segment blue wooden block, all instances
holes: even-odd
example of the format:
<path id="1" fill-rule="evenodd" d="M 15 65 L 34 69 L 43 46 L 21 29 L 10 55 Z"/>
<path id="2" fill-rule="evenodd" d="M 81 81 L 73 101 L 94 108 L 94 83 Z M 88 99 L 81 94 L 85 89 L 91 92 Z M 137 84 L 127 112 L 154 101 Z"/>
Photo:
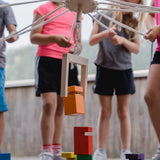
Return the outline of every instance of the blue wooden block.
<path id="1" fill-rule="evenodd" d="M 144 160 L 144 154 L 140 153 L 142 154 L 126 154 L 126 159 L 133 160 Z"/>
<path id="2" fill-rule="evenodd" d="M 0 153 L 0 160 L 11 160 L 11 153 Z"/>

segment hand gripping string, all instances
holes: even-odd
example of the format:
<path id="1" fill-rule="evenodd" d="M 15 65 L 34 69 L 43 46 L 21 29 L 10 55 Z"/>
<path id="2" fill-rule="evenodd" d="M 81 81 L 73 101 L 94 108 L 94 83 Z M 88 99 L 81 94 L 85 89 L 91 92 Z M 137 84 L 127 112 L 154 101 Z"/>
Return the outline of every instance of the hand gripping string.
<path id="1" fill-rule="evenodd" d="M 108 16 L 97 11 L 96 11 L 98 14 L 111 21 L 112 21 L 120 26 L 129 30 L 136 33 L 141 35 L 144 36 L 145 36 L 145 34 L 130 27 L 112 18 Z"/>
<path id="2" fill-rule="evenodd" d="M 27 30 L 22 32 L 19 31 L 8 36 L 4 38 L 0 38 L 0 43 L 7 40 L 8 39 L 13 38 L 11 37 L 16 37 L 23 34 L 36 29 L 46 24 L 60 16 L 69 11 L 70 10 L 65 10 L 65 11 L 58 15 L 54 17 L 53 17 L 50 19 L 46 21 L 42 22 L 35 26 L 30 29 Z M 32 25 L 35 24 L 34 22 Z M 39 21 L 38 19 L 37 21 Z M 26 28 L 28 28 L 27 26 Z M 22 30 L 24 30 L 23 28 Z"/>

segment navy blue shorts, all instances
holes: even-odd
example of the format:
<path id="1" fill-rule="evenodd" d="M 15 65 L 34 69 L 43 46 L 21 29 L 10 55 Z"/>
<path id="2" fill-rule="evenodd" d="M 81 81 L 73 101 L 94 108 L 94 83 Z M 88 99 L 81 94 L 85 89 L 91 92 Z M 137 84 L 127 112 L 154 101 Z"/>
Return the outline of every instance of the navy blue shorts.
<path id="1" fill-rule="evenodd" d="M 5 95 L 5 87 L 4 89 L 5 81 L 5 72 L 4 68 L 1 68 L 0 66 L 0 112 L 3 112 L 8 111 L 8 108 Z"/>
<path id="2" fill-rule="evenodd" d="M 160 52 L 158 51 L 155 52 L 152 62 L 150 63 L 152 64 L 160 64 Z"/>
<path id="3" fill-rule="evenodd" d="M 56 59 L 48 57 L 41 57 L 37 56 L 36 58 L 35 69 L 35 82 L 36 92 L 36 96 L 40 96 L 41 93 L 54 92 L 55 92 L 59 95 L 60 95 L 61 79 L 61 72 L 62 60 L 60 59 Z M 69 69 L 69 75 L 68 86 L 77 85 L 79 85 L 78 76 L 78 72 L 77 67 L 75 64 L 73 69 L 72 70 L 70 66 Z"/>
<path id="4" fill-rule="evenodd" d="M 93 86 L 93 92 L 100 95 L 112 96 L 114 93 L 114 91 L 116 95 L 120 95 L 133 94 L 135 93 L 135 87 L 133 73 L 132 69 L 124 70 L 117 70 L 109 69 L 98 66 L 97 67 L 97 71 L 96 76 L 95 83 Z"/>

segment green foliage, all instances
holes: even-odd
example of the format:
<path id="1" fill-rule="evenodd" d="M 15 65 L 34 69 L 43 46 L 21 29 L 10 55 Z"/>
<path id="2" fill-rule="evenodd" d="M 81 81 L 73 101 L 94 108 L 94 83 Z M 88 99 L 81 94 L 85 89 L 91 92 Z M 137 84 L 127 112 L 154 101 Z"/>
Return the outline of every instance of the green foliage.
<path id="1" fill-rule="evenodd" d="M 6 54 L 7 56 L 6 76 L 6 80 L 8 81 L 11 80 L 15 80 L 32 79 L 34 76 L 34 59 L 36 52 L 36 47 L 34 46 L 27 46 L 29 47 L 25 47 L 17 49 L 12 50 L 8 50 Z"/>
<path id="2" fill-rule="evenodd" d="M 6 53 L 7 57 L 6 78 L 7 81 L 13 80 L 32 79 L 34 78 L 34 61 L 36 53 L 37 47 L 37 46 L 32 45 L 21 48 L 12 50 L 8 50 Z M 133 54 L 132 59 L 133 57 L 133 66 L 134 70 L 137 70 L 148 69 L 150 64 L 151 54 L 151 43 L 147 41 L 144 41 L 147 43 L 142 44 L 140 53 L 137 55 Z M 83 42 L 83 49 L 81 55 L 83 57 L 85 57 L 89 59 L 89 63 L 88 72 L 90 74 L 95 74 L 96 70 L 96 68 L 94 64 L 94 62 L 98 49 L 98 45 L 92 46 L 90 46 L 88 42 Z M 154 48 L 155 50 L 155 45 L 157 44 L 154 44 Z"/>

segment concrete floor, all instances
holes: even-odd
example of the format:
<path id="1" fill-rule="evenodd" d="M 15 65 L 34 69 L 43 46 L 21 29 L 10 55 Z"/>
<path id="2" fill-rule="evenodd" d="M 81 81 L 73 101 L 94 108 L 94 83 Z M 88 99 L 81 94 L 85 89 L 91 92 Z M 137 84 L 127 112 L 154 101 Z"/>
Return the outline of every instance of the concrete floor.
<path id="1" fill-rule="evenodd" d="M 12 157 L 12 159 L 10 160 L 38 160 L 38 158 L 36 157 Z M 110 160 L 121 160 L 119 159 L 107 159 Z"/>
<path id="2" fill-rule="evenodd" d="M 38 160 L 38 158 L 36 157 L 12 157 L 12 159 L 10 160 Z M 121 160 L 119 159 L 107 159 L 110 160 Z M 148 160 L 150 159 L 145 159 Z"/>

